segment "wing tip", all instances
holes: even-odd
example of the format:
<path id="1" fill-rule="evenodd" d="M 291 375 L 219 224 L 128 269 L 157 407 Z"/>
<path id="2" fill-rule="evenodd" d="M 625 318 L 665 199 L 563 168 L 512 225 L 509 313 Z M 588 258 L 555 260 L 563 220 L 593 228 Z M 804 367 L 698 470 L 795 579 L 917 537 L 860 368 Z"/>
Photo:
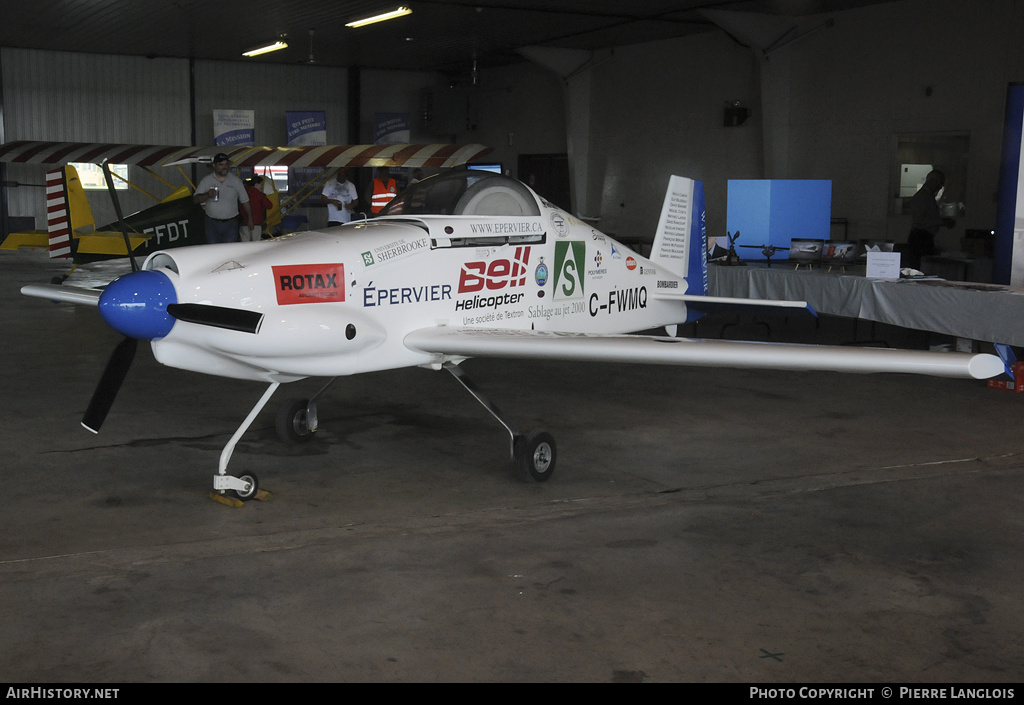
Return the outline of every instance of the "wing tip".
<path id="1" fill-rule="evenodd" d="M 973 378 L 982 380 L 992 378 L 1009 371 L 1003 360 L 999 356 L 988 354 L 978 354 L 972 356 L 967 367 L 968 372 Z"/>

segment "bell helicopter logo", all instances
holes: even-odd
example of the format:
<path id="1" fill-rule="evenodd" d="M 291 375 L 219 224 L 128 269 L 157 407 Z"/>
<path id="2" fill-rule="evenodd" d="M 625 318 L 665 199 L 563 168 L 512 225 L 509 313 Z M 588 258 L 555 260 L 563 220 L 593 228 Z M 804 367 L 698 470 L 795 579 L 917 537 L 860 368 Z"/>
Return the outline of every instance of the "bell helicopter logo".
<path id="1" fill-rule="evenodd" d="M 511 259 L 503 258 L 493 260 L 489 263 L 485 261 L 467 262 L 462 266 L 458 290 L 458 294 L 479 292 L 485 289 L 494 291 L 509 288 L 525 286 L 531 250 L 529 246 L 516 248 Z"/>
<path id="2" fill-rule="evenodd" d="M 345 302 L 344 264 L 340 263 L 327 264 L 276 266 L 272 267 L 275 283 L 278 305 L 333 302 Z"/>

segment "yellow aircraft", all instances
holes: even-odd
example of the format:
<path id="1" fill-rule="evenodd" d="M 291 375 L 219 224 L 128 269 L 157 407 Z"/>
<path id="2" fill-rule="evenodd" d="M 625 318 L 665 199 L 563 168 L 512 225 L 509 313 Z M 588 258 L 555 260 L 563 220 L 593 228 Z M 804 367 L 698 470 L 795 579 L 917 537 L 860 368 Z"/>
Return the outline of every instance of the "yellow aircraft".
<path id="1" fill-rule="evenodd" d="M 70 257 L 76 264 L 103 259 L 127 256 L 126 238 L 134 255 L 148 256 L 153 251 L 206 242 L 202 208 L 192 202 L 193 184 L 175 187 L 152 168 L 210 162 L 217 152 L 227 153 L 236 169 L 280 166 L 323 168 L 323 173 L 283 202 L 272 178 L 264 178 L 263 187 L 274 207 L 267 213 L 266 232 L 279 231 L 291 212 L 312 194 L 318 193 L 323 183 L 342 167 L 404 167 L 449 168 L 463 164 L 491 150 L 481 145 L 436 144 L 432 145 L 334 145 L 287 147 L 177 147 L 173 146 L 25 141 L 0 144 L 0 161 L 9 163 L 63 165 L 46 173 L 48 230 L 10 233 L 1 245 L 0 249 L 47 248 L 51 257 Z M 118 223 L 97 226 L 74 163 L 137 165 L 173 189 L 167 197 L 157 198 L 126 179 L 125 183 L 157 201 L 155 205 L 123 218 L 128 233 L 122 232 Z M 122 178 L 108 171 L 112 178 Z"/>

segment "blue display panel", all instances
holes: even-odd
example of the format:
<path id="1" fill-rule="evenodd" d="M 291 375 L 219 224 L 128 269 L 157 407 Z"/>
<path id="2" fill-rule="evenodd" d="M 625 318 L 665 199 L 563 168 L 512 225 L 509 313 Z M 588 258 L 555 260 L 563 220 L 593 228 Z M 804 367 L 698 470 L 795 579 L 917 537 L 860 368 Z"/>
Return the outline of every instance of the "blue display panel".
<path id="1" fill-rule="evenodd" d="M 1018 211 L 1022 210 L 1019 195 L 1024 187 L 1021 171 L 1022 127 L 1024 120 L 1024 84 L 1012 84 L 1008 87 L 1004 124 L 1003 147 L 998 197 L 996 235 L 994 250 L 993 279 L 995 283 L 1020 285 L 1021 273 L 1011 271 L 1022 266 L 1019 261 L 1014 268 L 1014 249 L 1015 231 L 1024 231 L 1024 220 L 1018 216 Z"/>
<path id="2" fill-rule="evenodd" d="M 815 239 L 828 240 L 830 236 L 832 184 L 830 180 L 728 180 L 727 229 L 730 234 L 741 233 L 736 243 L 740 259 L 764 259 L 763 246 L 775 246 L 779 251 L 775 257 L 784 258 L 789 251 L 792 239 Z"/>

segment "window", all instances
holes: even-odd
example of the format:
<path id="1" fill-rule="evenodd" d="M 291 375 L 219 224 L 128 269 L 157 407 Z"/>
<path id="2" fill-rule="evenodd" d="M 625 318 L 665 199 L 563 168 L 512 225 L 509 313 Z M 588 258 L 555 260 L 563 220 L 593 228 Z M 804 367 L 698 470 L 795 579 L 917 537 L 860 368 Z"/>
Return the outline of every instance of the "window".
<path id="1" fill-rule="evenodd" d="M 75 167 L 84 190 L 108 190 L 103 170 L 99 165 L 90 163 L 72 163 L 68 165 Z M 127 190 L 128 166 L 124 165 L 111 164 L 109 169 L 112 173 L 115 190 Z"/>
<path id="2" fill-rule="evenodd" d="M 965 133 L 928 133 L 898 135 L 890 192 L 892 196 L 892 215 L 903 215 L 909 212 L 909 200 L 923 184 L 926 176 L 933 169 L 941 170 L 945 175 L 945 185 L 941 197 L 944 202 L 963 202 L 966 196 L 967 165 L 969 150 L 969 136 Z"/>
<path id="3" fill-rule="evenodd" d="M 288 192 L 288 166 L 258 166 L 253 169 L 254 174 L 271 178 L 278 192 L 284 193 Z"/>

